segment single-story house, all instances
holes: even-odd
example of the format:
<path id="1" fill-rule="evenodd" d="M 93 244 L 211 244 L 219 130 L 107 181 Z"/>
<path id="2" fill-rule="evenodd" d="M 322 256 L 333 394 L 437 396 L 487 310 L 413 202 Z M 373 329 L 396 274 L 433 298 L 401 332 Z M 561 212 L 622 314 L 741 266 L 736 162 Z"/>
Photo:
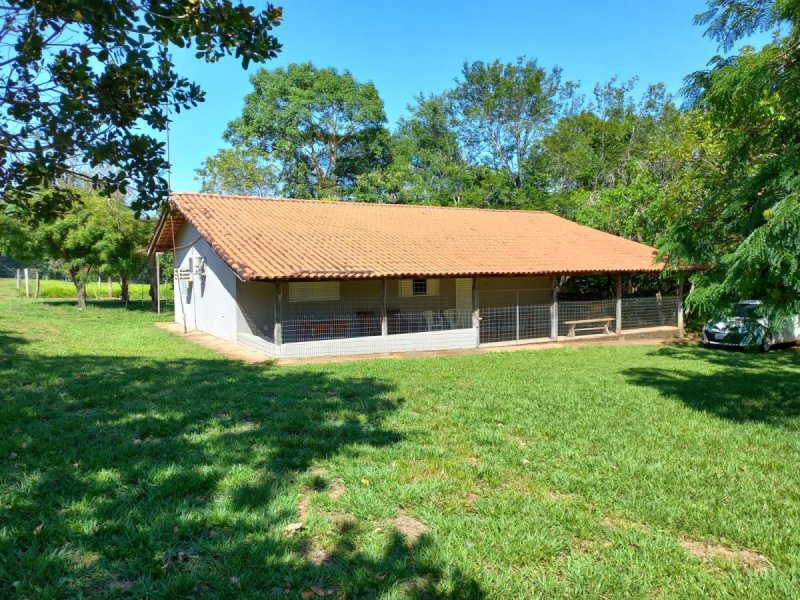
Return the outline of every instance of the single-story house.
<path id="1" fill-rule="evenodd" d="M 488 344 L 551 341 L 579 335 L 615 335 L 631 329 L 680 327 L 680 297 L 622 298 L 621 274 L 658 273 L 664 268 L 651 247 L 586 227 L 546 212 L 267 198 L 177 192 L 170 197 L 170 208 L 161 215 L 148 252 L 174 251 L 175 319 L 189 329 L 202 331 L 276 357 L 288 357 L 470 348 Z M 571 276 L 616 275 L 616 297 L 604 300 L 558 302 L 559 283 Z"/>

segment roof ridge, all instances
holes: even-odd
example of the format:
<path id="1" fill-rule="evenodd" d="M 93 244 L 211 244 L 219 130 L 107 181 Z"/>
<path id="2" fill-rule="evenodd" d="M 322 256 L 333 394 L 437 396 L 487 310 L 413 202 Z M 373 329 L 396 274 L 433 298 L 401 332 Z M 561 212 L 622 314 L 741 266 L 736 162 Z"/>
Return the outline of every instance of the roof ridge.
<path id="1" fill-rule="evenodd" d="M 197 196 L 209 198 L 253 200 L 284 202 L 327 204 L 339 203 L 349 205 L 407 208 L 417 208 L 422 207 L 436 209 L 490 212 L 504 213 L 519 212 L 548 215 L 559 218 L 564 218 L 545 210 L 518 208 L 485 208 L 469 206 L 449 206 L 425 204 L 411 204 L 371 202 L 356 200 L 330 199 L 293 198 L 263 196 L 241 195 L 237 194 L 233 195 L 199 192 L 170 192 L 170 199 L 177 196 Z"/>

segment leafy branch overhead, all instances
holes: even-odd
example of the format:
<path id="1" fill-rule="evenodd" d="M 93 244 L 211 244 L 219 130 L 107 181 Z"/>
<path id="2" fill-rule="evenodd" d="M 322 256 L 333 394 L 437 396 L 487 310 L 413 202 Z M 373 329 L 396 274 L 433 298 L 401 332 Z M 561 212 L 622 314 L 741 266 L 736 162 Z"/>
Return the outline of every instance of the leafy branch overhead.
<path id="1" fill-rule="evenodd" d="M 752 33 L 776 29 L 772 39 L 759 50 L 746 46 L 732 56 L 712 58 L 709 69 L 687 77 L 687 92 L 697 110 L 707 115 L 716 136 L 721 140 L 720 173 L 711 189 L 686 217 L 676 222 L 665 248 L 678 260 L 689 260 L 707 265 L 710 270 L 695 277 L 696 290 L 692 297 L 696 305 L 705 309 L 742 297 L 763 299 L 769 307 L 785 312 L 800 313 L 800 115 L 797 110 L 800 100 L 800 4 L 797 0 L 757 1 L 710 0 L 708 10 L 697 17 L 697 21 L 707 26 L 707 33 L 725 51 Z"/>
<path id="2" fill-rule="evenodd" d="M 179 112 L 204 101 L 201 87 L 176 72 L 169 53 L 170 47 L 194 49 L 196 57 L 211 63 L 229 54 L 240 59 L 243 67 L 275 57 L 281 47 L 271 30 L 281 22 L 281 9 L 269 4 L 261 11 L 230 0 L 114 0 L 8 0 L 0 5 L 0 191 L 7 210 L 24 210 L 41 188 L 50 187 L 66 176 L 86 178 L 103 193 L 125 192 L 134 194 L 136 209 L 152 209 L 164 200 L 167 190 L 163 174 L 166 167 L 163 144 L 141 127 L 157 132 L 166 129 L 169 112 Z M 50 195 L 51 203 L 40 208 L 52 211 L 62 206 L 69 189 Z"/>

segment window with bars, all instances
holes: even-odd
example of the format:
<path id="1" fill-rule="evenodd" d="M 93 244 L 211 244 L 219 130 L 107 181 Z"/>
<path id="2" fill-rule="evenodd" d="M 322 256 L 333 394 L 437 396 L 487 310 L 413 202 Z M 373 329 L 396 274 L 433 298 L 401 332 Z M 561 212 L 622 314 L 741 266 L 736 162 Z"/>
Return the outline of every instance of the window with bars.
<path id="1" fill-rule="evenodd" d="M 400 288 L 399 292 L 400 297 L 427 297 L 439 295 L 439 279 L 405 279 L 400 281 Z"/>

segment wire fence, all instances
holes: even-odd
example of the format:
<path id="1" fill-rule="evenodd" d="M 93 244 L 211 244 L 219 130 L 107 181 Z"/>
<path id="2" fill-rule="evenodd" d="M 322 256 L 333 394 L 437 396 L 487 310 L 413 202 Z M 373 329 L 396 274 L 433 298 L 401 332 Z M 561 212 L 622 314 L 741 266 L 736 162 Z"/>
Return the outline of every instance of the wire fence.
<path id="1" fill-rule="evenodd" d="M 551 304 L 520 305 L 515 304 L 499 307 L 487 307 L 480 310 L 480 343 L 494 343 L 510 341 L 518 341 L 550 337 L 551 326 Z"/>
<path id="2" fill-rule="evenodd" d="M 18 295 L 22 297 L 50 299 L 77 299 L 77 289 L 69 274 L 51 266 L 15 268 L 0 264 L 0 278 L 13 279 Z M 83 278 L 87 300 L 121 299 L 122 283 L 119 278 L 106 275 L 93 274 Z M 151 303 L 150 288 L 151 284 L 149 268 L 128 279 L 129 302 Z M 162 303 L 172 303 L 173 283 L 169 275 L 162 272 L 160 287 Z"/>
<path id="3" fill-rule="evenodd" d="M 616 326 L 616 300 L 592 300 L 590 301 L 573 301 L 559 302 L 558 309 L 558 336 L 574 337 L 579 335 L 606 334 L 615 332 Z"/>
<path id="4" fill-rule="evenodd" d="M 478 299 L 480 310 L 480 342 L 484 344 L 489 343 L 510 342 L 550 337 L 551 320 L 552 292 L 551 288 L 530 288 L 528 289 L 509 289 L 481 290 Z"/>
<path id="5" fill-rule="evenodd" d="M 398 352 L 444 350 L 477 347 L 476 331 L 472 328 L 421 331 L 381 335 L 341 337 L 293 342 L 285 342 L 279 346 L 273 345 L 268 354 L 285 358 L 298 357 L 334 356 L 344 355 L 394 353 Z"/>
<path id="6" fill-rule="evenodd" d="M 368 302 L 347 303 L 337 310 L 325 309 L 317 309 L 312 312 L 285 317 L 282 323 L 283 343 L 319 341 L 377 336 L 384 335 L 382 307 L 371 306 Z M 386 309 L 386 335 L 396 335 L 444 331 L 471 327 L 471 310 L 461 310 L 454 308 L 441 308 L 423 307 L 412 310 L 396 308 Z"/>
<path id="7" fill-rule="evenodd" d="M 676 294 L 664 296 L 658 295 L 654 297 L 638 298 L 622 298 L 622 325 L 625 330 L 659 327 L 668 326 L 673 327 L 677 326 L 680 301 Z"/>
<path id="8" fill-rule="evenodd" d="M 321 302 L 314 306 L 307 302 L 300 306 L 290 305 L 287 309 L 288 315 L 284 317 L 282 324 L 283 342 L 289 343 L 376 336 L 381 336 L 381 304 L 379 298 L 361 298 L 348 301 Z"/>
<path id="9" fill-rule="evenodd" d="M 479 340 L 483 344 L 528 341 L 552 337 L 553 319 L 557 318 L 557 331 L 559 337 L 612 334 L 617 331 L 617 299 L 557 301 L 557 314 L 552 302 L 525 303 L 526 294 L 505 291 L 501 293 L 481 293 L 480 322 Z M 668 326 L 675 328 L 678 324 L 679 298 L 673 295 L 622 299 L 620 324 L 622 331 Z M 503 305 L 497 305 L 498 301 L 502 301 Z"/>

